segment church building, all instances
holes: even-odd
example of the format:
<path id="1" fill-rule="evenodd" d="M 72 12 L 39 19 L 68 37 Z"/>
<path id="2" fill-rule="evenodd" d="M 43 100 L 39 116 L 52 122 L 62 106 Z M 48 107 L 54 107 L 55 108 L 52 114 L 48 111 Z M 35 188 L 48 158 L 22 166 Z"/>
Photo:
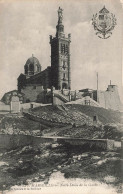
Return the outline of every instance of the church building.
<path id="1" fill-rule="evenodd" d="M 13 96 L 18 96 L 20 103 L 24 103 L 33 102 L 47 104 L 51 103 L 55 105 L 61 105 L 65 103 L 80 104 L 101 107 L 109 109 L 120 110 L 121 108 L 121 103 L 119 95 L 117 86 L 110 83 L 106 91 L 95 90 L 87 88 L 77 91 L 78 90 L 72 91 L 71 88 L 71 71 L 70 56 L 70 52 L 71 34 L 68 34 L 66 38 L 64 31 L 63 18 L 63 11 L 59 6 L 58 13 L 58 22 L 56 26 L 56 34 L 54 38 L 51 34 L 50 36 L 51 54 L 51 66 L 49 66 L 43 71 L 40 63 L 38 59 L 33 55 L 27 60 L 24 66 L 24 73 L 25 74 L 21 73 L 17 80 L 18 84 L 18 90 L 14 90 L 4 94 L 4 95 L 1 101 L 7 105 L 10 105 Z"/>
<path id="2" fill-rule="evenodd" d="M 18 78 L 18 91 L 24 93 L 28 92 L 25 90 L 29 90 L 36 89 L 36 87 L 45 89 L 49 88 L 50 90 L 52 86 L 57 90 L 66 89 L 71 89 L 71 85 L 70 64 L 70 48 L 71 36 L 69 33 L 67 38 L 64 33 L 63 16 L 63 11 L 59 6 L 58 13 L 58 23 L 56 27 L 56 34 L 54 38 L 50 35 L 51 55 L 51 66 L 49 66 L 43 71 L 41 71 L 41 65 L 38 59 L 33 55 L 27 60 L 25 65 L 24 68 L 24 74 L 20 74 Z"/>

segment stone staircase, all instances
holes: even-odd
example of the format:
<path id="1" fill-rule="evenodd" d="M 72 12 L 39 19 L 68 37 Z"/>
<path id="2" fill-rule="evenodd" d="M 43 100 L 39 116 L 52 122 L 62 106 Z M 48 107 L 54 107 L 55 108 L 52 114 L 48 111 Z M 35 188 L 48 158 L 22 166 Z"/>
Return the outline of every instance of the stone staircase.
<path id="1" fill-rule="evenodd" d="M 57 97 L 58 98 L 65 103 L 69 102 L 69 96 L 66 96 L 60 93 L 58 93 L 54 92 L 54 97 Z"/>

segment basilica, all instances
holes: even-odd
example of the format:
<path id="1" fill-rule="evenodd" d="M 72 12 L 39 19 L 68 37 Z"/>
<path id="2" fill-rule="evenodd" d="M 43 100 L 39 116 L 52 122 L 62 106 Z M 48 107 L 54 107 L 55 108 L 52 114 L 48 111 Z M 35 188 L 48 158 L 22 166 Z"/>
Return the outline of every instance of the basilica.
<path id="1" fill-rule="evenodd" d="M 13 95 L 18 96 L 20 103 L 29 103 L 33 102 L 47 104 L 51 103 L 55 105 L 60 105 L 66 103 L 71 103 L 87 105 L 96 106 L 116 110 L 120 110 L 121 104 L 120 98 L 118 92 L 117 86 L 110 83 L 106 91 L 95 90 L 87 88 L 85 89 L 72 91 L 71 86 L 71 69 L 70 52 L 71 34 L 65 35 L 64 31 L 63 18 L 63 11 L 59 6 L 58 13 L 58 21 L 56 27 L 56 33 L 54 37 L 50 34 L 51 56 L 51 66 L 49 66 L 43 71 L 40 63 L 38 59 L 33 55 L 27 60 L 24 66 L 24 75 L 22 72 L 17 79 L 17 90 L 11 91 L 5 94 L 1 100 L 3 102 L 8 105 L 10 104 Z"/>
<path id="2" fill-rule="evenodd" d="M 51 66 L 47 67 L 44 71 L 41 71 L 41 67 L 40 63 L 37 58 L 32 55 L 27 61 L 24 67 L 24 70 L 25 74 L 21 74 L 18 78 L 18 90 L 21 92 L 22 89 L 31 85 L 34 87 L 38 86 L 42 86 L 44 89 L 54 87 L 58 90 L 63 89 L 71 89 L 71 84 L 70 65 L 70 47 L 71 37 L 70 33 L 66 38 L 64 31 L 63 18 L 63 11 L 59 6 L 58 13 L 58 23 L 56 27 L 56 34 L 54 38 L 50 35 L 51 55 Z"/>

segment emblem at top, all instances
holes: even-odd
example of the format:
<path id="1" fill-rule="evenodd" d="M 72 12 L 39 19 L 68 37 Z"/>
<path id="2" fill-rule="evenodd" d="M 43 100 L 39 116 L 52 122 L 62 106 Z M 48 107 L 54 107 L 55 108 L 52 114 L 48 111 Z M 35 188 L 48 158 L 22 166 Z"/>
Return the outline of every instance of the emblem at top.
<path id="1" fill-rule="evenodd" d="M 99 11 L 100 12 L 95 14 L 95 16 L 94 14 L 92 20 L 92 24 L 94 27 L 95 32 L 96 30 L 96 36 L 97 34 L 99 38 L 105 39 L 109 38 L 112 34 L 112 30 L 113 30 L 116 24 L 116 20 L 115 15 L 109 12 L 105 7 L 105 6 Z"/>

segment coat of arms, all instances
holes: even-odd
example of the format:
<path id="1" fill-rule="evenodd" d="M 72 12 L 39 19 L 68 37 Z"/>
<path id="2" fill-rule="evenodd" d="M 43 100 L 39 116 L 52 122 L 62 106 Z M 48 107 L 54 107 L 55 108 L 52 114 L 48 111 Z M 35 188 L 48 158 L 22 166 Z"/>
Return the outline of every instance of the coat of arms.
<path id="1" fill-rule="evenodd" d="M 97 34 L 99 38 L 106 39 L 110 37 L 112 33 L 111 31 L 113 30 L 116 24 L 116 20 L 115 15 L 109 12 L 105 7 L 104 5 L 103 9 L 100 10 L 98 14 L 97 12 L 94 16 L 93 14 L 92 25 L 94 26 L 94 30 L 98 31 L 96 32 L 96 36 Z"/>

